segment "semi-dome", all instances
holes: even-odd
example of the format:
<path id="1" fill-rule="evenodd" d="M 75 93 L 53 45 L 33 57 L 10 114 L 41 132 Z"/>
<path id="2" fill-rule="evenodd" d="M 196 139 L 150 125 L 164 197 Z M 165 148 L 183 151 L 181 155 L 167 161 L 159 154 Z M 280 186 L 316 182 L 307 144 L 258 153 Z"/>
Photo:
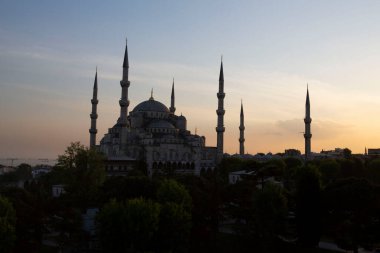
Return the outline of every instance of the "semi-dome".
<path id="1" fill-rule="evenodd" d="M 156 101 L 152 98 L 149 99 L 149 100 L 142 102 L 136 106 L 133 110 L 133 112 L 148 112 L 146 111 L 155 112 L 162 112 L 169 113 L 169 109 L 163 104 L 160 102 Z"/>
<path id="2" fill-rule="evenodd" d="M 170 122 L 163 120 L 159 120 L 151 122 L 148 126 L 148 128 L 160 128 L 175 129 L 175 128 Z"/>

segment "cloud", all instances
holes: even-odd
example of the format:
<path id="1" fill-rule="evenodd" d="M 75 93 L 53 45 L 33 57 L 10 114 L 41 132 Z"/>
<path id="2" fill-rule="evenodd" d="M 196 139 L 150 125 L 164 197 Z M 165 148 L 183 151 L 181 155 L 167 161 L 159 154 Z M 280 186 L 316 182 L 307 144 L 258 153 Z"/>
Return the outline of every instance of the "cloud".
<path id="1" fill-rule="evenodd" d="M 256 128 L 259 133 L 264 135 L 279 136 L 286 138 L 289 137 L 293 137 L 301 135 L 304 133 L 304 124 L 303 119 L 298 119 L 294 118 L 296 119 L 280 120 L 272 122 L 261 122 L 260 124 L 256 124 Z M 323 140 L 327 139 L 336 138 L 341 135 L 349 133 L 353 129 L 354 125 L 348 125 L 333 121 L 329 120 L 316 120 L 311 122 L 311 128 L 314 139 L 319 138 L 317 139 Z"/>
<path id="2" fill-rule="evenodd" d="M 313 137 L 321 140 L 325 140 L 333 138 L 337 138 L 343 135 L 349 135 L 353 130 L 355 126 L 351 124 L 345 124 L 328 120 L 316 120 L 312 122 L 312 129 Z"/>
<path id="3" fill-rule="evenodd" d="M 291 119 L 289 120 L 280 120 L 274 123 L 275 128 L 285 134 L 292 134 L 297 133 L 297 134 L 301 132 L 303 127 L 303 123 L 302 120 L 298 119 Z"/>

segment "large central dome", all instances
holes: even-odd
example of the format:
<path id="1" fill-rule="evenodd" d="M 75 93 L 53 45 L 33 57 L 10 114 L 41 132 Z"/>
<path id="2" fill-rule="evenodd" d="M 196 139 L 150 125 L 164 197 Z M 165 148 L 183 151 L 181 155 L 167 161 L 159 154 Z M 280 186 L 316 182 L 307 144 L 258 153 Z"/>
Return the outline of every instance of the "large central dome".
<path id="1" fill-rule="evenodd" d="M 156 101 L 151 97 L 149 100 L 142 102 L 136 106 L 133 110 L 133 112 L 162 112 L 169 113 L 169 109 L 163 104 L 160 102 Z"/>

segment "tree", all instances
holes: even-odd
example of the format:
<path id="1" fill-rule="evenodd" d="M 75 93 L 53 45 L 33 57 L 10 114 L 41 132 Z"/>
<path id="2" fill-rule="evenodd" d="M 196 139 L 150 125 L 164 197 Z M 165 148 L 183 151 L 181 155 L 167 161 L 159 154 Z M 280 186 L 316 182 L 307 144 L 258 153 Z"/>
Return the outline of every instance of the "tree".
<path id="1" fill-rule="evenodd" d="M 283 174 L 283 182 L 284 186 L 288 191 L 293 192 L 295 189 L 296 181 L 295 183 L 296 172 L 298 171 L 299 167 L 301 167 L 303 163 L 300 159 L 292 157 L 288 157 L 284 159 L 286 166 L 286 167 Z"/>
<path id="2" fill-rule="evenodd" d="M 327 222 L 329 229 L 338 245 L 344 249 L 351 250 L 358 252 L 359 245 L 366 246 L 372 243 L 373 238 L 370 231 L 374 224 L 373 222 L 379 219 L 378 212 L 376 191 L 375 191 L 373 186 L 365 179 L 353 178 L 349 178 L 339 180 L 325 188 L 323 196 L 326 211 L 325 211 Z"/>
<path id="3" fill-rule="evenodd" d="M 126 235 L 124 220 L 124 205 L 114 199 L 108 203 L 104 205 L 100 212 L 96 215 L 98 225 L 99 235 L 100 241 L 103 249 L 106 249 L 110 252 L 114 252 L 116 253 L 121 252 L 125 252 L 125 250 L 128 246 L 125 239 Z"/>
<path id="4" fill-rule="evenodd" d="M 97 216 L 100 239 L 104 252 L 128 252 L 145 251 L 152 248 L 152 239 L 158 229 L 160 210 L 160 205 L 150 200 L 145 200 L 141 198 L 127 200 L 125 203 L 112 200 L 104 206 Z"/>
<path id="5" fill-rule="evenodd" d="M 267 174 L 279 177 L 282 177 L 284 173 L 284 168 L 285 170 L 286 165 L 284 161 L 280 159 L 272 159 L 267 162 L 266 162 L 264 167 L 266 171 Z"/>
<path id="6" fill-rule="evenodd" d="M 302 165 L 302 161 L 298 158 L 294 157 L 285 157 L 283 161 L 285 162 L 286 168 L 287 169 L 295 168 L 300 166 Z"/>
<path id="7" fill-rule="evenodd" d="M 337 163 L 335 159 L 327 159 L 320 162 L 319 169 L 321 176 L 321 180 L 324 186 L 336 180 L 338 177 L 340 173 L 340 167 L 338 163 Z"/>
<path id="8" fill-rule="evenodd" d="M 79 143 L 81 142 L 72 142 L 66 149 L 64 154 L 58 156 L 58 166 L 61 167 L 68 169 L 71 169 L 75 167 L 76 165 L 76 163 L 77 155 L 81 152 L 85 150 L 85 146 L 81 144 Z"/>
<path id="9" fill-rule="evenodd" d="M 254 178 L 246 179 L 239 181 L 235 184 L 229 185 L 225 187 L 222 193 L 223 203 L 225 203 L 223 206 L 223 212 L 236 221 L 235 228 L 236 226 L 236 232 L 242 234 L 242 235 L 247 234 L 249 229 L 247 227 L 246 222 L 240 222 L 242 221 L 246 221 L 250 219 L 252 215 L 253 201 L 253 197 L 256 191 L 260 191 L 256 188 L 257 182 Z"/>
<path id="10" fill-rule="evenodd" d="M 42 206 L 41 201 L 31 194 L 24 189 L 18 188 L 9 187 L 7 188 L 1 188 L 1 195 L 6 197 L 11 203 L 16 213 L 17 217 L 15 225 L 16 230 L 16 242 L 14 248 L 14 252 L 40 252 L 40 249 L 42 237 L 42 231 L 44 223 L 43 216 L 43 210 Z"/>
<path id="11" fill-rule="evenodd" d="M 13 247 L 16 237 L 15 227 L 16 223 L 16 214 L 14 209 L 11 203 L 7 198 L 3 197 L 0 194 L 0 252 L 5 252 L 3 253 L 9 252 Z"/>
<path id="12" fill-rule="evenodd" d="M 296 175 L 296 194 L 295 198 L 296 206 L 296 223 L 299 241 L 302 245 L 314 247 L 318 244 L 320 238 L 321 228 L 320 226 L 321 222 L 321 212 L 320 193 L 321 189 L 320 182 L 320 175 L 316 167 L 311 165 L 307 165 L 298 169 Z"/>
<path id="13" fill-rule="evenodd" d="M 262 191 L 256 191 L 253 196 L 253 200 L 252 225 L 253 233 L 259 237 L 261 242 L 266 243 L 273 241 L 276 235 L 278 235 L 284 230 L 285 220 L 287 213 L 287 201 L 283 191 L 282 187 L 270 183 L 266 183 Z"/>
<path id="14" fill-rule="evenodd" d="M 17 167 L 15 171 L 12 171 L 4 174 L 0 176 L 0 182 L 4 182 L 7 183 L 12 182 L 23 181 L 28 180 L 32 178 L 31 167 L 29 164 L 23 163 L 18 166 Z"/>
<path id="15" fill-rule="evenodd" d="M 27 180 L 32 178 L 32 168 L 29 164 L 23 163 L 18 166 L 17 165 L 16 174 L 19 180 Z"/>
<path id="16" fill-rule="evenodd" d="M 150 200 L 145 200 L 140 198 L 138 199 L 132 199 L 127 201 L 125 205 L 125 210 L 124 214 L 127 234 L 126 238 L 130 238 L 129 242 L 130 244 L 130 248 L 143 249 L 148 246 L 150 241 L 158 229 L 159 222 L 160 206 L 156 203 Z"/>
<path id="17" fill-rule="evenodd" d="M 104 156 L 94 149 L 88 149 L 86 148 L 78 142 L 74 142 L 67 148 L 64 155 L 60 155 L 58 159 L 58 167 L 63 169 L 67 174 L 66 184 L 66 188 L 65 189 L 72 200 L 78 204 L 83 205 L 87 204 L 96 200 L 98 196 L 98 189 L 103 183 L 106 177 L 104 163 Z"/>
<path id="18" fill-rule="evenodd" d="M 82 217 L 80 209 L 74 208 L 67 206 L 63 205 L 58 201 L 53 200 L 56 210 L 50 214 L 47 226 L 53 229 L 57 232 L 56 236 L 50 238 L 50 240 L 54 241 L 58 244 L 60 249 L 63 250 L 66 248 L 78 248 L 83 240 L 84 231 L 82 229 Z"/>
<path id="19" fill-rule="evenodd" d="M 343 157 L 346 159 L 350 159 L 352 155 L 351 156 L 352 153 L 350 149 L 346 148 L 344 148 L 343 151 Z"/>
<path id="20" fill-rule="evenodd" d="M 191 228 L 191 218 L 192 200 L 190 195 L 187 190 L 183 185 L 172 179 L 165 179 L 160 184 L 157 190 L 157 199 L 161 206 L 159 229 L 156 238 L 157 248 L 174 252 L 181 252 L 186 250 L 188 245 L 187 244 L 189 240 Z"/>
<path id="21" fill-rule="evenodd" d="M 233 157 L 229 157 L 227 158 L 223 158 L 221 162 L 218 166 L 217 172 L 219 177 L 224 183 L 228 183 L 228 174 L 233 171 L 237 171 L 242 169 L 244 165 L 243 160 L 239 158 Z"/>
<path id="22" fill-rule="evenodd" d="M 192 252 L 197 252 L 202 251 L 203 253 L 205 249 L 209 249 L 210 253 L 215 247 L 215 240 L 219 227 L 219 221 L 221 214 L 221 187 L 221 183 L 214 174 L 209 177 L 187 176 L 182 179 L 187 180 L 183 182 L 187 187 L 191 196 L 192 204 L 192 225 L 191 242 L 190 247 Z"/>
<path id="23" fill-rule="evenodd" d="M 376 184 L 380 184 L 380 158 L 378 158 L 371 161 L 368 166 L 367 173 L 367 178 L 372 182 Z"/>
<path id="24" fill-rule="evenodd" d="M 338 161 L 340 165 L 340 176 L 341 178 L 358 177 L 362 177 L 363 175 L 363 163 L 359 160 L 354 158 L 352 159 L 342 159 L 338 160 Z"/>
<path id="25" fill-rule="evenodd" d="M 159 203 L 174 203 L 183 206 L 185 210 L 190 211 L 192 206 L 191 200 L 191 196 L 190 195 L 184 186 L 176 181 L 171 179 L 166 179 L 161 182 L 161 183 L 157 191 L 157 199 Z"/>
<path id="26" fill-rule="evenodd" d="M 165 252 L 186 252 L 188 248 L 188 243 L 190 238 L 191 226 L 191 213 L 185 209 L 183 205 L 172 202 L 167 202 L 161 205 L 159 220 L 159 225 L 157 233 L 155 237 L 156 239 L 156 248 Z"/>
<path id="27" fill-rule="evenodd" d="M 44 195 L 46 197 L 51 197 L 51 195 L 52 185 L 61 184 L 65 184 L 65 185 L 69 183 L 72 177 L 71 172 L 63 167 L 59 166 L 54 166 L 50 172 L 45 174 L 40 177 L 39 178 L 38 182 L 33 182 L 28 186 L 28 190 L 34 193 L 36 193 L 36 191 L 40 191 L 40 195 Z"/>
<path id="28" fill-rule="evenodd" d="M 104 199 L 107 201 L 110 199 L 114 198 L 120 201 L 124 201 L 124 200 L 133 198 L 137 198 L 141 197 L 147 199 L 156 199 L 157 183 L 149 178 L 144 176 L 128 176 L 126 177 L 120 176 L 116 176 L 108 177 L 101 188 L 104 195 Z"/>

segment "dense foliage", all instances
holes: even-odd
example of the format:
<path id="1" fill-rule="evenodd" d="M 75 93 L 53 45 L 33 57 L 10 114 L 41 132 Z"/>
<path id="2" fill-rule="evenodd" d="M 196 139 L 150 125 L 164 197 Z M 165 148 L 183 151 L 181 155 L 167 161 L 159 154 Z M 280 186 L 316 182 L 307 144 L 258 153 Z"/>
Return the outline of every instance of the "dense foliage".
<path id="1" fill-rule="evenodd" d="M 16 236 L 15 232 L 16 218 L 16 214 L 14 209 L 12 205 L 7 198 L 5 198 L 0 195 L 0 252 L 4 252 L 5 253 L 10 252 L 10 251 L 13 247 L 13 245 L 15 241 Z"/>
<path id="2" fill-rule="evenodd" d="M 223 159 L 221 164 L 213 171 L 203 172 L 200 176 L 188 175 L 179 175 L 172 171 L 165 174 L 155 174 L 152 179 L 146 176 L 146 165 L 142 162 L 127 176 L 106 176 L 103 162 L 105 158 L 94 149 L 88 149 L 77 142 L 71 144 L 59 158 L 58 163 L 50 172 L 37 178 L 32 177 L 32 167 L 25 164 L 18 166 L 14 171 L 0 176 L 0 252 L 48 252 L 88 250 L 107 252 L 277 252 L 288 249 L 292 252 L 320 252 L 313 251 L 321 240 L 335 243 L 343 249 L 358 252 L 359 248 L 373 249 L 380 241 L 380 159 L 354 155 L 346 149 L 342 158 L 313 160 L 308 162 L 292 157 L 262 161 L 232 157 Z M 99 210 L 93 232 L 83 230 L 85 223 L 84 216 L 89 208 Z M 52 198 L 52 185 L 63 185 L 66 192 L 58 198 Z M 229 174 L 235 171 L 247 172 L 232 185 L 229 181 Z M 14 187 L 23 181 L 24 189 Z M 46 250 L 46 242 L 54 246 Z"/>

